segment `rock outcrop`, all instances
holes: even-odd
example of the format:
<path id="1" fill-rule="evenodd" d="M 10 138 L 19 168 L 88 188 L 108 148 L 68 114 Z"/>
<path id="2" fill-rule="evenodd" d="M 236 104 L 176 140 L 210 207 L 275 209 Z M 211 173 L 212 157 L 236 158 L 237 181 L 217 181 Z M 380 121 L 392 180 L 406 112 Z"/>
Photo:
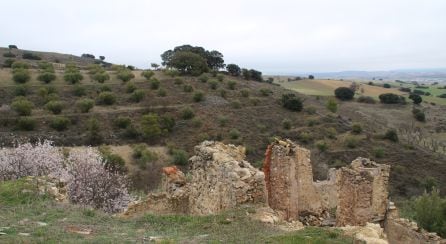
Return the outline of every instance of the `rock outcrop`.
<path id="1" fill-rule="evenodd" d="M 364 158 L 358 158 L 352 162 L 348 167 L 343 167 L 337 171 L 338 203 L 336 215 L 336 226 L 355 225 L 363 226 L 368 222 L 378 222 L 384 220 L 388 203 L 388 181 L 390 170 L 390 166 L 376 163 Z"/>

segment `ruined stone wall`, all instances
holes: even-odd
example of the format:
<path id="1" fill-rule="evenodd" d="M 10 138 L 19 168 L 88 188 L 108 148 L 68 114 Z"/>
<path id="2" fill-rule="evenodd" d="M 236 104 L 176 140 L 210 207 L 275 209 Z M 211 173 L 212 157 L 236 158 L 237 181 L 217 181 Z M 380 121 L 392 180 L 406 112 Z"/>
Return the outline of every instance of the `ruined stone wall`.
<path id="1" fill-rule="evenodd" d="M 313 183 L 313 177 L 309 150 L 302 148 L 288 140 L 284 141 L 277 141 L 270 145 L 267 150 L 265 162 L 269 162 L 264 169 L 265 175 L 267 175 L 266 181 L 268 192 L 268 205 L 275 210 L 284 212 L 287 220 L 299 220 L 299 213 L 303 214 L 320 215 L 323 211 L 321 203 L 321 198 L 316 189 Z"/>
<path id="2" fill-rule="evenodd" d="M 317 192 L 320 195 L 321 199 L 322 208 L 327 210 L 334 209 L 337 207 L 338 203 L 338 189 L 336 183 L 336 177 L 337 173 L 336 169 L 332 168 L 330 168 L 328 174 L 328 178 L 327 180 L 314 182 Z"/>
<path id="3" fill-rule="evenodd" d="M 383 220 L 385 216 L 388 202 L 388 179 L 391 166 L 378 164 L 365 158 L 358 158 L 352 162 L 351 166 L 339 168 L 337 175 L 338 197 L 338 203 L 336 215 L 336 226 L 355 225 L 364 225 L 368 222 L 375 222 Z"/>

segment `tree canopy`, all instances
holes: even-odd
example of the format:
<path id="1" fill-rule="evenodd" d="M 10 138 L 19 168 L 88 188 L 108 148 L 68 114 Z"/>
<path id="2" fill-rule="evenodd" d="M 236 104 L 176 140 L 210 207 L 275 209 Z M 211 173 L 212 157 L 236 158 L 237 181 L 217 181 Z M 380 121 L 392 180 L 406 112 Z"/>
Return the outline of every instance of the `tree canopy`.
<path id="1" fill-rule="evenodd" d="M 168 50 L 161 54 L 162 61 L 162 65 L 164 65 L 168 67 L 172 67 L 177 68 L 173 62 L 175 57 L 181 56 L 184 57 L 184 51 L 185 52 L 196 54 L 206 61 L 205 63 L 209 69 L 218 70 L 225 67 L 223 56 L 223 54 L 215 50 L 209 51 L 201 47 L 188 45 L 176 46 L 173 50 Z M 183 54 L 178 55 L 178 53 L 183 53 Z"/>

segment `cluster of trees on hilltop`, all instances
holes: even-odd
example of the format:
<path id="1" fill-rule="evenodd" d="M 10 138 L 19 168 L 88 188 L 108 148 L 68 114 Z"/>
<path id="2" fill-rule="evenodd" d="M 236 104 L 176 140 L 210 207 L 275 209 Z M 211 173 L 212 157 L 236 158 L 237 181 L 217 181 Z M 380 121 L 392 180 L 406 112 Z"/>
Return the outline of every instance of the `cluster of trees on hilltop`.
<path id="1" fill-rule="evenodd" d="M 224 57 L 221 52 L 214 50 L 210 51 L 198 46 L 182 45 L 170 50 L 168 50 L 161 54 L 162 65 L 171 68 L 177 69 L 182 74 L 188 74 L 197 76 L 203 73 L 210 72 L 208 71 L 216 72 L 226 67 L 228 74 L 235 76 L 243 76 L 244 79 L 250 80 L 263 81 L 262 72 L 252 69 L 243 69 L 235 64 L 230 64 L 226 65 L 223 58 Z M 157 69 L 158 65 L 154 66 L 152 63 L 153 68 Z"/>

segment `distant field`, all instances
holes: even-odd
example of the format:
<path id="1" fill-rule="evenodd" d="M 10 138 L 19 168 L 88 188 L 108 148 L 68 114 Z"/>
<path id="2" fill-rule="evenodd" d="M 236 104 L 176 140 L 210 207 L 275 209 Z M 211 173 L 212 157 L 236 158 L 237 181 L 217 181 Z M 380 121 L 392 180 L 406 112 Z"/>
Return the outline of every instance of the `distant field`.
<path id="1" fill-rule="evenodd" d="M 431 95 L 429 96 L 422 96 L 423 100 L 427 101 L 428 102 L 432 102 L 437 104 L 446 105 L 446 99 L 444 98 L 439 98 L 438 95 L 445 94 L 446 94 L 446 89 L 439 89 L 445 86 L 444 84 L 438 85 L 432 85 L 426 84 L 425 86 L 429 87 L 427 88 L 416 88 L 416 85 L 407 83 L 390 82 L 391 85 L 397 87 L 407 87 L 412 89 L 413 90 L 422 90 L 422 91 L 431 93 Z"/>
<path id="2" fill-rule="evenodd" d="M 334 95 L 334 90 L 339 87 L 349 87 L 352 83 L 351 81 L 331 80 L 316 80 L 304 79 L 306 80 L 292 81 L 288 82 L 288 81 L 279 82 L 279 84 L 288 89 L 291 89 L 301 93 L 309 95 L 330 96 Z M 357 93 L 365 96 L 369 96 L 377 98 L 380 94 L 389 92 L 402 95 L 405 94 L 395 88 L 385 88 L 378 86 L 373 86 L 361 83 L 357 83 L 361 86 L 360 87 Z"/>

